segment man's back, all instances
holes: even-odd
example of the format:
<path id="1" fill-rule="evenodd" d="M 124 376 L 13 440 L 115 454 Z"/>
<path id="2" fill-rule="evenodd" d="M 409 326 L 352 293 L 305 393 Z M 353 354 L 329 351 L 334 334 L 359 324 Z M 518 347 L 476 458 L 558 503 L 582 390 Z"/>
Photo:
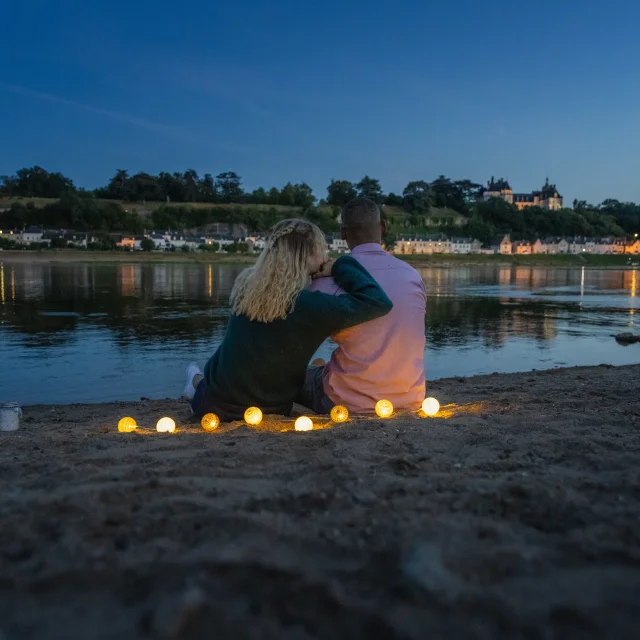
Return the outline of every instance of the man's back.
<path id="1" fill-rule="evenodd" d="M 376 401 L 383 398 L 390 400 L 396 408 L 419 409 L 425 394 L 424 357 L 425 339 L 424 322 L 426 307 L 426 292 L 420 275 L 409 265 L 384 251 L 379 244 L 370 243 L 356 246 L 350 254 L 371 273 L 394 304 L 393 310 L 386 316 L 343 331 L 331 337 L 338 345 L 324 371 L 324 391 L 334 403 L 346 405 L 353 412 L 373 412 Z M 341 291 L 331 279 L 318 279 L 311 289 L 339 295 Z"/>

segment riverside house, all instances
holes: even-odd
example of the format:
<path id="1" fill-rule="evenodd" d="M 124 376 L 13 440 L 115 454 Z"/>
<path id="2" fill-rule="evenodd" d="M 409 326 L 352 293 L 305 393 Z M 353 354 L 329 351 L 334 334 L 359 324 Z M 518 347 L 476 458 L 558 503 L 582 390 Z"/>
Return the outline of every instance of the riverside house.
<path id="1" fill-rule="evenodd" d="M 339 237 L 335 236 L 326 236 L 326 243 L 329 251 L 340 254 L 347 253 L 349 249 L 348 248 L 347 241 Z"/>
<path id="2" fill-rule="evenodd" d="M 14 239 L 16 243 L 28 246 L 34 243 L 39 243 L 42 241 L 43 231 L 40 227 L 34 226 L 27 227 L 28 228 L 14 234 Z"/>
<path id="3" fill-rule="evenodd" d="M 129 250 L 138 250 L 141 248 L 140 241 L 136 242 L 136 237 L 132 235 L 122 235 L 116 241 L 116 246 L 120 248 L 125 248 Z"/>
<path id="4" fill-rule="evenodd" d="M 516 241 L 512 243 L 512 253 L 518 255 L 528 255 L 532 253 L 532 246 L 530 242 L 524 241 Z"/>
<path id="5" fill-rule="evenodd" d="M 397 254 L 447 254 L 452 253 L 452 244 L 450 239 L 443 234 L 436 234 L 431 236 L 406 238 L 402 236 L 397 240 L 393 251 Z"/>
<path id="6" fill-rule="evenodd" d="M 613 254 L 625 254 L 626 250 L 627 241 L 623 238 L 615 238 L 613 243 L 614 249 Z"/>
<path id="7" fill-rule="evenodd" d="M 469 237 L 465 238 L 451 238 L 451 252 L 454 254 L 467 254 L 478 253 L 482 245 L 482 243 L 478 240 Z"/>
<path id="8" fill-rule="evenodd" d="M 574 255 L 577 254 L 581 254 L 586 252 L 586 243 L 584 238 L 579 237 L 575 237 L 570 241 L 569 246 L 569 253 Z"/>
<path id="9" fill-rule="evenodd" d="M 496 254 L 509 255 L 512 253 L 512 243 L 509 234 L 501 234 L 494 237 L 491 243 L 491 246 Z"/>
<path id="10" fill-rule="evenodd" d="M 625 248 L 625 253 L 635 255 L 640 255 L 640 238 L 636 237 L 628 242 Z"/>
<path id="11" fill-rule="evenodd" d="M 612 238 L 601 238 L 596 241 L 597 253 L 603 255 L 607 255 L 615 253 L 613 247 L 613 242 Z"/>
<path id="12" fill-rule="evenodd" d="M 543 253 L 550 254 L 569 254 L 569 243 L 566 238 L 558 237 L 549 237 L 551 238 L 546 238 L 542 241 L 543 247 L 547 250 Z"/>

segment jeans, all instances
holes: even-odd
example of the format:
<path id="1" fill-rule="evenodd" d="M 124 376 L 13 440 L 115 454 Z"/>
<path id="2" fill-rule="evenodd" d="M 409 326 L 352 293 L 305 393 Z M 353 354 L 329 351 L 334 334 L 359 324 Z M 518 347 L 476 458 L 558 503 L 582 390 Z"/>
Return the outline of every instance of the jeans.
<path id="1" fill-rule="evenodd" d="M 205 391 L 205 386 L 206 388 L 204 377 L 197 386 L 191 405 L 194 415 L 200 418 L 209 413 L 218 414 L 221 420 L 228 420 L 237 419 L 234 417 L 227 417 L 219 414 L 225 414 L 218 407 L 214 407 L 209 400 Z"/>
<path id="2" fill-rule="evenodd" d="M 323 382 L 323 367 L 310 367 L 307 371 L 304 384 L 294 402 L 313 410 L 316 414 L 329 414 L 334 405 L 333 401 L 324 393 Z M 200 418 L 208 413 L 216 413 L 222 421 L 242 420 L 242 411 L 234 407 L 214 406 L 207 395 L 205 382 L 203 378 L 197 386 L 191 405 L 194 415 Z"/>
<path id="3" fill-rule="evenodd" d="M 320 366 L 318 367 L 309 367 L 307 371 L 304 385 L 295 402 L 313 410 L 316 414 L 329 414 L 335 403 L 324 393 L 323 379 L 324 367 Z"/>

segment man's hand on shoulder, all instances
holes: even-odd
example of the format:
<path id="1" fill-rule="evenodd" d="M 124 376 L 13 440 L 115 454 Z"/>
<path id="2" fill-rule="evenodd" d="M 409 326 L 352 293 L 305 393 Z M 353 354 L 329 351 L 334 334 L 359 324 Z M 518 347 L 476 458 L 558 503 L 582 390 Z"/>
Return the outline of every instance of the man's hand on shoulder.
<path id="1" fill-rule="evenodd" d="M 321 278 L 326 278 L 331 277 L 332 267 L 336 260 L 330 259 L 323 263 L 320 269 L 310 277 L 315 280 Z"/>

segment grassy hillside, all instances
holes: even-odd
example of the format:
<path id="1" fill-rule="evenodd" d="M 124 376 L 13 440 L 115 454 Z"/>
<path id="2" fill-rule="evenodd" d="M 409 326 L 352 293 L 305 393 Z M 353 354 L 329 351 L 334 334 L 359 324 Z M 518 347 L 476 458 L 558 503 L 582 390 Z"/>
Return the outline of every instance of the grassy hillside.
<path id="1" fill-rule="evenodd" d="M 161 207 L 166 205 L 171 206 L 189 206 L 197 209 L 202 208 L 210 208 L 214 206 L 217 208 L 250 208 L 254 210 L 266 211 L 274 209 L 280 212 L 290 212 L 292 216 L 301 213 L 301 208 L 288 206 L 278 205 L 238 204 L 206 203 L 172 202 L 168 203 L 160 202 L 148 202 L 143 204 L 138 202 L 130 202 L 118 200 L 111 200 L 95 199 L 99 202 L 114 202 L 122 206 L 126 211 L 135 212 L 143 216 L 147 216 L 152 212 Z M 37 208 L 42 208 L 59 200 L 57 199 L 47 198 L 9 197 L 0 197 L 0 209 L 9 208 L 14 202 L 26 205 L 30 203 Z"/>
<path id="2" fill-rule="evenodd" d="M 280 212 L 289 212 L 292 216 L 302 213 L 301 207 L 278 205 L 256 204 L 239 204 L 176 202 L 147 202 L 143 204 L 139 202 L 130 202 L 119 200 L 107 200 L 97 199 L 98 202 L 114 202 L 120 205 L 127 211 L 140 213 L 144 215 L 148 212 L 152 212 L 163 206 L 189 206 L 197 209 L 214 207 L 219 208 L 250 208 L 254 210 L 267 211 L 273 209 Z M 49 198 L 9 197 L 0 197 L 0 208 L 9 208 L 14 202 L 26 205 L 30 203 L 39 209 L 57 201 L 57 199 Z M 406 219 L 407 215 L 405 211 L 399 207 L 389 206 L 384 206 L 383 210 L 385 215 L 393 225 L 400 225 Z M 442 208 L 433 208 L 426 219 L 452 218 L 464 221 L 464 216 L 450 209 Z M 325 212 L 331 212 L 330 206 L 320 206 L 319 210 Z"/>

